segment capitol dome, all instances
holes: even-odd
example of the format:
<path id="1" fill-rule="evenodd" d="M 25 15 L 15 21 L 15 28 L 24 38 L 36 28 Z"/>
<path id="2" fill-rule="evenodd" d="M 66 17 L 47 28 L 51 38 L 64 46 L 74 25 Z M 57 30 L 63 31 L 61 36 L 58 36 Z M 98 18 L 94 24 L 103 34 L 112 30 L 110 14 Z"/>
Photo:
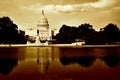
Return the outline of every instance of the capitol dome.
<path id="1" fill-rule="evenodd" d="M 42 16 L 41 16 L 38 24 L 37 25 L 37 35 L 39 36 L 40 40 L 40 42 L 41 40 L 43 44 L 43 41 L 47 41 L 49 38 L 49 26 L 48 21 L 44 14 L 44 11 L 42 9 Z"/>
<path id="2" fill-rule="evenodd" d="M 44 27 L 49 28 L 48 20 L 47 19 L 44 15 L 44 11 L 42 9 L 42 17 L 41 17 L 39 22 L 38 27 Z"/>

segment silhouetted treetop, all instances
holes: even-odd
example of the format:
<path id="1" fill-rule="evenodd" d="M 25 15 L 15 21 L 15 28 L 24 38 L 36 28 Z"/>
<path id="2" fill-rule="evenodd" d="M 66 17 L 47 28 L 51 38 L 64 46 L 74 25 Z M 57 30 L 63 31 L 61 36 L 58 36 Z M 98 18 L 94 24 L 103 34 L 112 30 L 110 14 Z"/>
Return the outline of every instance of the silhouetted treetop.
<path id="1" fill-rule="evenodd" d="M 119 37 L 120 32 L 119 27 L 118 29 L 117 25 L 110 23 L 105 27 L 103 29 L 103 33 L 106 38 L 106 43 L 111 43 L 119 41 L 119 39 L 120 35 Z"/>
<path id="2" fill-rule="evenodd" d="M 64 43 L 69 43 L 74 42 L 77 34 L 77 27 L 68 26 L 64 24 L 63 26 L 62 24 L 62 26 L 59 31 L 60 32 L 56 35 L 56 39 L 61 42 Z"/>
<path id="3" fill-rule="evenodd" d="M 9 17 L 4 17 L 0 18 L 0 43 L 7 44 L 17 44 L 21 42 L 19 41 L 23 39 L 22 38 L 24 39 L 24 35 L 22 35 L 22 34 L 18 32 L 18 26 L 15 24 L 13 22 Z"/>
<path id="4" fill-rule="evenodd" d="M 18 29 L 17 25 L 13 23 L 13 21 L 8 17 L 4 17 L 0 18 L 0 27 L 3 28 L 10 28 L 14 29 L 14 28 Z"/>
<path id="5" fill-rule="evenodd" d="M 90 31 L 95 31 L 93 28 L 93 26 L 87 23 L 79 25 L 78 29 L 80 34 L 81 32 L 85 34 L 86 34 Z"/>
<path id="6" fill-rule="evenodd" d="M 79 25 L 78 29 L 79 28 L 84 29 L 93 29 L 93 26 L 88 23 L 83 24 Z"/>
<path id="7" fill-rule="evenodd" d="M 117 33 L 119 32 L 119 29 L 116 24 L 109 23 L 104 29 L 104 31 L 108 32 L 112 32 Z"/>

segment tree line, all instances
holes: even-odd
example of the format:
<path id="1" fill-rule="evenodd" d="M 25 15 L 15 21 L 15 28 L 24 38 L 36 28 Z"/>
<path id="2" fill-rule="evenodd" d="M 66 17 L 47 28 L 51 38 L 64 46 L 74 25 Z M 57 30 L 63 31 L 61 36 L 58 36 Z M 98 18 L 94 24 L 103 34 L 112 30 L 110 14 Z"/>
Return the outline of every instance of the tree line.
<path id="1" fill-rule="evenodd" d="M 87 23 L 83 24 L 82 24 L 77 27 L 75 26 L 62 25 L 59 31 L 59 33 L 54 36 L 53 35 L 53 39 L 56 39 L 55 43 L 63 43 L 61 44 L 68 43 L 73 43 L 77 41 L 84 41 L 85 43 L 85 45 L 98 45 L 113 44 L 117 44 L 115 43 L 120 42 L 120 30 L 116 24 L 110 23 L 104 27 L 102 28 L 98 31 L 95 30 L 91 24 Z M 25 35 L 25 31 L 19 30 L 18 31 L 18 26 L 14 23 L 13 22 L 9 17 L 1 17 L 0 20 L 0 44 L 26 44 L 28 38 L 29 37 Z"/>
<path id="2" fill-rule="evenodd" d="M 120 42 L 120 31 L 117 25 L 112 23 L 110 23 L 104 27 L 102 28 L 98 31 L 95 30 L 91 24 L 88 23 L 82 24 L 77 27 L 75 26 L 69 26 L 64 24 L 60 29 L 58 34 L 55 34 L 57 35 L 52 38 L 56 39 L 57 43 L 72 43 L 78 41 L 76 40 L 83 41 L 85 42 L 85 45 L 98 45 L 113 44 L 117 44 L 115 43 Z"/>

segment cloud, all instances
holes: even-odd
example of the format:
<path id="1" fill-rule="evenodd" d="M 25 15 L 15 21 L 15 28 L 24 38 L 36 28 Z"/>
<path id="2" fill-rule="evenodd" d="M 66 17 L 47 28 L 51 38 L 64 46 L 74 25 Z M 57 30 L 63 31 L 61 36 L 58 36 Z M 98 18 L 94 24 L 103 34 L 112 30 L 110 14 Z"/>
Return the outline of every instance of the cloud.
<path id="1" fill-rule="evenodd" d="M 61 12 L 65 13 L 82 12 L 93 10 L 95 10 L 99 8 L 105 8 L 112 7 L 120 5 L 120 0 L 30 0 L 32 1 L 27 0 L 23 0 L 17 1 L 19 0 L 14 0 L 8 1 L 10 0 L 3 0 L 5 1 L 1 1 L 0 5 L 3 7 L 0 7 L 0 10 L 3 11 L 11 12 L 12 11 L 16 11 L 16 8 L 18 11 L 19 7 L 23 7 L 21 8 L 23 9 L 36 12 L 40 12 L 42 8 L 43 9 L 44 9 L 49 12 Z"/>
<path id="2" fill-rule="evenodd" d="M 88 2 L 86 3 L 91 2 L 95 2 L 99 0 L 21 0 L 19 1 L 23 4 L 24 2 L 24 4 L 28 4 L 29 1 L 29 5 L 31 2 L 32 4 L 39 3 L 43 4 L 44 5 L 54 4 L 55 5 L 61 5 L 74 4 L 79 4 L 84 3 Z M 19 0 L 17 0 L 17 1 L 18 1 Z"/>
<path id="3" fill-rule="evenodd" d="M 59 12 L 66 13 L 70 13 L 73 12 L 71 13 L 76 12 L 84 12 L 84 11 L 89 9 L 90 8 L 95 8 L 93 6 L 86 4 L 74 4 L 60 5 L 56 5 L 52 4 L 48 5 L 34 4 L 36 5 L 27 6 L 23 6 L 22 9 L 29 10 L 30 11 L 39 12 L 43 9 L 48 12 Z"/>
<path id="4" fill-rule="evenodd" d="M 99 1 L 91 3 L 89 4 L 95 7 L 103 8 L 106 7 L 112 7 L 118 5 L 119 5 L 120 1 L 120 0 L 99 0 Z"/>
<path id="5" fill-rule="evenodd" d="M 99 9 L 113 7 L 119 5 L 118 3 L 120 2 L 119 0 L 98 0 L 95 2 L 87 2 L 87 1 L 84 3 L 69 4 L 64 4 L 66 5 L 60 4 L 50 4 L 46 5 L 40 4 L 39 3 L 28 6 L 23 6 L 22 9 L 26 9 L 27 10 L 36 12 L 40 12 L 42 8 L 43 9 L 46 10 L 48 12 L 58 12 L 69 13 L 78 12 L 93 11 Z M 96 0 L 92 0 L 94 1 Z"/>

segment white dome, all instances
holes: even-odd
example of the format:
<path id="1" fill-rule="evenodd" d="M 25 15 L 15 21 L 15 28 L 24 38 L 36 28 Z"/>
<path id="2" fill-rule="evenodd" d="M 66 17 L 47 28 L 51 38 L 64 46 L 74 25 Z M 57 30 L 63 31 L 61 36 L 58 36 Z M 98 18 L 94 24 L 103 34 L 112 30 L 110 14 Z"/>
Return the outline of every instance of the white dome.
<path id="1" fill-rule="evenodd" d="M 39 23 L 40 24 L 38 25 L 49 26 L 47 18 L 43 17 L 41 17 Z"/>
<path id="2" fill-rule="evenodd" d="M 48 20 L 47 19 L 44 15 L 44 13 L 43 11 L 42 18 L 41 16 L 40 20 L 38 24 L 38 27 L 44 27 L 49 28 Z"/>

